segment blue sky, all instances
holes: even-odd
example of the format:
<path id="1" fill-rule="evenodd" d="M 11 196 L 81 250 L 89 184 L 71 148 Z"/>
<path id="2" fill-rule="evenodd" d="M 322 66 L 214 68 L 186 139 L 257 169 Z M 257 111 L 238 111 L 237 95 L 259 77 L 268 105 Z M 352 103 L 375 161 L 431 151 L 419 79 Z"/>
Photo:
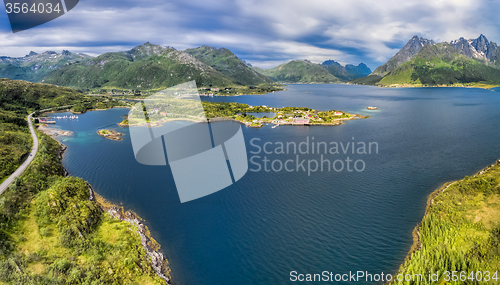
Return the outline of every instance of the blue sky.
<path id="1" fill-rule="evenodd" d="M 341 62 L 356 64 L 363 62 L 373 69 L 388 60 L 415 34 L 438 42 L 455 40 L 460 37 L 476 38 L 482 33 L 491 41 L 500 43 L 500 22 L 495 15 L 500 9 L 500 1 L 492 0 L 422 0 L 416 1 L 386 0 L 382 1 L 364 0 L 341 1 L 335 0 L 195 0 L 173 1 L 149 0 L 134 1 L 128 0 L 82 0 L 75 8 L 65 15 L 36 28 L 13 34 L 5 11 L 0 12 L 0 55 L 21 57 L 32 51 L 41 52 L 46 50 L 82 52 L 95 55 L 110 51 L 126 50 L 148 41 L 155 44 L 174 47 L 181 50 L 202 45 L 228 48 L 240 58 L 258 67 L 270 68 L 293 59 L 307 59 L 318 63 L 331 59 Z"/>

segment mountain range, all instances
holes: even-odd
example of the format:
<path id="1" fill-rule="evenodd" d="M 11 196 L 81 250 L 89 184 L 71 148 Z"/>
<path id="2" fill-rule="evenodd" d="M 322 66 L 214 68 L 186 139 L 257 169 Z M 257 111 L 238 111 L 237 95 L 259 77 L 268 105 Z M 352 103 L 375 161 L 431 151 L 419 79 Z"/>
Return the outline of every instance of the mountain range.
<path id="1" fill-rule="evenodd" d="M 213 68 L 196 59 L 188 53 L 171 48 L 152 44 L 148 42 L 127 51 L 105 53 L 84 63 L 77 63 L 66 65 L 48 75 L 42 82 L 46 83 L 82 89 L 109 88 L 140 90 L 149 90 L 170 87 L 191 80 L 196 80 L 198 86 L 222 86 L 237 85 L 232 79 L 225 76 Z"/>
<path id="2" fill-rule="evenodd" d="M 39 54 L 32 51 L 26 56 L 18 58 L 8 57 L 4 56 L 0 57 L 0 78 L 5 78 L 35 82 L 39 82 L 40 81 L 51 72 L 68 64 L 73 63 L 85 62 L 91 59 L 92 57 L 85 54 L 77 53 L 73 53 L 64 49 L 60 54 L 54 51 L 47 51 Z"/>
<path id="3" fill-rule="evenodd" d="M 446 43 L 447 42 L 437 44 L 433 41 L 421 37 L 415 36 L 386 63 L 378 67 L 367 77 L 352 80 L 351 83 L 388 86 L 409 85 L 426 85 L 430 86 L 441 85 L 480 85 L 489 86 L 500 85 L 500 51 L 496 43 L 488 41 L 482 33 L 477 39 L 471 39 L 467 40 L 463 38 Z"/>
<path id="4" fill-rule="evenodd" d="M 333 83 L 351 80 L 368 75 L 372 71 L 362 63 L 357 66 L 349 64 L 344 66 L 333 60 L 326 61 L 322 64 L 313 63 L 307 60 L 290 61 L 275 68 L 266 70 L 254 67 L 239 58 L 232 52 L 225 48 L 217 48 L 206 46 L 179 51 L 174 48 L 155 45 L 148 42 L 127 51 L 110 52 L 94 57 L 83 54 L 72 53 L 66 50 L 61 53 L 50 51 L 39 54 L 33 52 L 21 58 L 0 57 L 0 78 L 18 79 L 33 82 L 40 82 L 69 87 L 81 90 L 111 89 L 122 90 L 154 90 L 168 87 L 194 79 L 199 87 L 213 87 L 246 86 L 252 88 L 259 85 L 268 86 L 276 82 L 303 83 Z"/>
<path id="5" fill-rule="evenodd" d="M 367 76 L 372 72 L 370 68 L 363 63 L 361 63 L 357 66 L 350 64 L 343 66 L 339 63 L 333 60 L 327 60 L 322 63 L 322 65 L 329 73 L 342 80 L 347 81 Z"/>
<path id="6" fill-rule="evenodd" d="M 291 61 L 280 65 L 271 69 L 266 69 L 254 68 L 259 72 L 269 77 L 277 82 L 288 83 L 336 83 L 343 82 L 369 75 L 372 71 L 363 63 L 361 63 L 357 66 L 350 64 L 343 66 L 339 63 L 333 60 L 328 60 L 319 65 L 308 60 L 293 60 Z"/>

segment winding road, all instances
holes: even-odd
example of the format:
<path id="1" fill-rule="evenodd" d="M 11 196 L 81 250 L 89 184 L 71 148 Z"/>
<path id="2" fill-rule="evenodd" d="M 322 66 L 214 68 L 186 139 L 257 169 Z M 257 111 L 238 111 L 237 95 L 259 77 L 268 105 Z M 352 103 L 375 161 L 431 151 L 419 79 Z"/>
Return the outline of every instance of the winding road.
<path id="1" fill-rule="evenodd" d="M 31 151 L 28 157 L 18 169 L 5 180 L 0 186 L 0 195 L 14 182 L 15 178 L 21 176 L 21 175 L 36 156 L 39 146 L 39 142 L 36 134 L 31 120 L 32 116 L 36 112 L 30 113 L 27 118 L 29 127 L 33 140 L 33 146 Z M 72 107 L 75 105 L 73 103 L 72 105 L 62 106 L 41 110 L 37 111 L 41 113 L 50 111 L 54 109 L 62 109 Z M 88 103 L 87 101 L 83 103 Z"/>
<path id="2" fill-rule="evenodd" d="M 20 176 L 25 170 L 28 166 L 33 160 L 38 150 L 39 144 L 39 142 L 34 129 L 33 125 L 31 121 L 32 115 L 35 113 L 32 113 L 27 116 L 30 131 L 33 139 L 33 146 L 31 151 L 28 157 L 19 168 L 0 185 L 0 195 L 8 188 L 10 184 L 14 182 L 15 178 Z"/>

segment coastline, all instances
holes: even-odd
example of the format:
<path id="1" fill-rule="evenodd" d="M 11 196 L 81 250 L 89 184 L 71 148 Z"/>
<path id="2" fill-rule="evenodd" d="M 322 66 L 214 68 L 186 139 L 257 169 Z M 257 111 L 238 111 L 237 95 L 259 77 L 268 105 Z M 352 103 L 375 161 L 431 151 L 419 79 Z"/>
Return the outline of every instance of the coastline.
<path id="1" fill-rule="evenodd" d="M 416 252 L 422 248 L 422 244 L 420 236 L 420 228 L 422 224 L 420 221 L 414 228 L 412 232 L 412 239 L 413 241 L 410 249 L 405 257 L 403 261 L 394 275 L 395 277 L 399 274 L 404 272 L 405 266 L 411 259 L 415 252 Z M 434 200 L 440 195 L 445 192 L 448 188 L 461 180 L 451 181 L 445 182 L 442 186 L 438 188 L 429 194 L 427 199 L 425 212 L 421 220 L 423 221 L 429 214 L 430 208 L 433 204 Z M 491 168 L 497 165 L 500 165 L 500 158 L 493 164 L 487 166 L 471 176 L 471 177 L 475 177 L 482 174 Z M 393 279 L 393 282 L 388 282 L 385 284 L 395 284 Z"/>
<path id="2" fill-rule="evenodd" d="M 460 86 L 448 85 L 438 86 L 440 85 L 432 86 L 417 85 L 407 84 L 394 84 L 390 86 L 384 85 L 380 85 L 360 84 L 350 83 L 346 83 L 344 84 L 350 85 L 365 86 L 369 86 L 381 88 L 395 89 L 396 88 L 466 88 L 471 89 L 475 88 L 487 90 L 492 90 L 494 88 L 500 87 L 500 85 L 487 85 L 483 86 L 479 85 L 469 86 Z"/>
<path id="3" fill-rule="evenodd" d="M 146 225 L 144 225 L 143 219 L 130 210 L 125 211 L 122 207 L 114 204 L 108 201 L 96 192 L 95 191 L 89 182 L 85 181 L 89 190 L 90 197 L 89 200 L 95 202 L 102 212 L 106 212 L 116 219 L 127 222 L 132 226 L 139 230 L 135 231 L 139 234 L 143 248 L 150 258 L 151 266 L 156 275 L 163 279 L 167 284 L 171 284 L 170 268 L 168 265 L 168 261 L 160 250 L 161 245 L 152 237 L 150 232 Z M 67 146 L 55 138 L 57 135 L 45 133 L 61 146 L 58 153 L 58 159 L 62 162 L 65 151 L 69 148 Z M 64 176 L 70 176 L 69 172 L 63 166 L 64 172 Z M 49 129 L 39 130 L 39 131 L 44 133 Z M 65 133 L 69 131 L 61 131 Z"/>
<path id="4" fill-rule="evenodd" d="M 128 106 L 115 106 L 104 109 L 91 109 L 87 110 L 84 112 L 74 112 L 74 111 L 70 109 L 66 109 L 53 111 L 47 111 L 40 114 L 42 116 L 45 114 L 69 112 L 76 115 L 80 115 L 91 111 L 104 111 L 109 110 L 115 108 L 126 108 L 130 109 L 132 107 Z"/>

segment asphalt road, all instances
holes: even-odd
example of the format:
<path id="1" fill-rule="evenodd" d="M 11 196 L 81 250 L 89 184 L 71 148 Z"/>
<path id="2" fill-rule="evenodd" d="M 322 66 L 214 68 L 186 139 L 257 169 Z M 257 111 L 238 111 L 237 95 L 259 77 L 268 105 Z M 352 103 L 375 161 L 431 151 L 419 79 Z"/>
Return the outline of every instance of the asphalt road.
<path id="1" fill-rule="evenodd" d="M 34 113 L 31 113 L 28 117 L 28 122 L 30 130 L 33 140 L 33 146 L 31 151 L 28 157 L 20 167 L 9 177 L 0 185 L 0 195 L 8 188 L 10 184 L 14 182 L 15 178 L 21 176 L 21 175 L 33 160 L 38 150 L 39 144 L 39 142 L 35 132 L 34 129 L 33 125 L 31 121 L 31 118 Z"/>

